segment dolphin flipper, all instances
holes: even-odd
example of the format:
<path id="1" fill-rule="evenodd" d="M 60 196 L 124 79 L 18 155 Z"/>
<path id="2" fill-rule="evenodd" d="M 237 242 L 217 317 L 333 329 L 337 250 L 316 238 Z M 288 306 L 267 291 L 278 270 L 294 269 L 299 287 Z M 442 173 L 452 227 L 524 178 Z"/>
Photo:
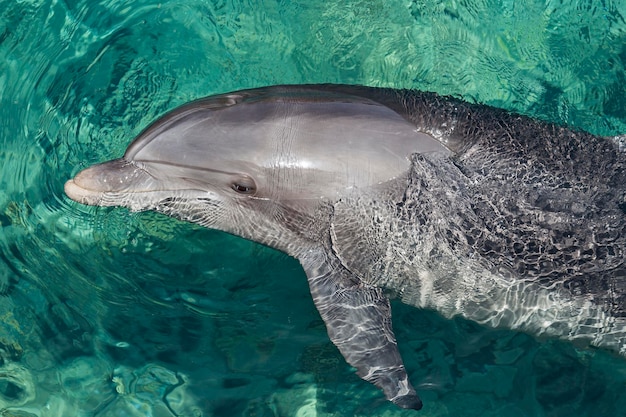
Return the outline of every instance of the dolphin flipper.
<path id="1" fill-rule="evenodd" d="M 347 362 L 357 369 L 357 374 L 363 379 L 382 389 L 386 398 L 402 408 L 418 410 L 422 408 L 422 402 L 409 381 L 392 329 L 390 302 L 380 289 L 363 284 L 346 269 L 340 265 L 332 266 L 327 262 L 317 263 L 308 258 L 301 261 L 307 275 L 311 293 L 315 304 L 325 324 L 331 341 L 336 345 Z"/>

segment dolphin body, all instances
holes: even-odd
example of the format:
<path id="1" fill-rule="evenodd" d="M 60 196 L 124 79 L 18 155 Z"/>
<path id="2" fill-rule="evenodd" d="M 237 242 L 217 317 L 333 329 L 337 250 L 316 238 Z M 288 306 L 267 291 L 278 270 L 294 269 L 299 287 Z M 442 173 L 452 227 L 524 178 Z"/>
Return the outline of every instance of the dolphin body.
<path id="1" fill-rule="evenodd" d="M 304 85 L 261 88 L 208 97 L 179 107 L 153 123 L 131 143 L 122 158 L 87 168 L 65 184 L 66 195 L 83 204 L 151 210 L 233 234 L 279 249 L 298 259 L 305 270 L 313 299 L 332 341 L 361 377 L 383 390 L 386 398 L 403 408 L 421 409 L 422 403 L 408 379 L 391 326 L 390 295 L 416 307 L 434 309 L 446 317 L 460 316 L 489 326 L 513 328 L 533 334 L 579 340 L 626 355 L 626 137 L 602 138 L 496 109 L 430 93 L 338 85 Z"/>

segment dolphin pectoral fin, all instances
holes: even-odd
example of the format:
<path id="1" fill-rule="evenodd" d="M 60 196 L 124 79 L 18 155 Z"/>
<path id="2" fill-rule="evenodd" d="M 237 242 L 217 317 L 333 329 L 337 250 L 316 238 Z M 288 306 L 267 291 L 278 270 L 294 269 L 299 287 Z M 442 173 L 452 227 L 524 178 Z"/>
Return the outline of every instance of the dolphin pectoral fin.
<path id="1" fill-rule="evenodd" d="M 402 408 L 420 410 L 423 404 L 408 379 L 405 368 L 400 355 L 392 328 L 390 303 L 380 289 L 363 285 L 346 270 L 340 267 L 322 271 L 316 268 L 309 268 L 304 264 L 315 305 L 326 325 L 330 339 L 338 348 L 348 363 L 357 369 L 357 374 L 363 379 L 382 389 L 387 399 Z"/>

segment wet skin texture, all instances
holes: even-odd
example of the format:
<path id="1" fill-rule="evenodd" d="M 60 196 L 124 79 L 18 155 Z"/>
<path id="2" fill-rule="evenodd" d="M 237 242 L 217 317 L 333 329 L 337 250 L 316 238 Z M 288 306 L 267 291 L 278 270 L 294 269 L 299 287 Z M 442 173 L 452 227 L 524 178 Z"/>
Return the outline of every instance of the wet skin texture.
<path id="1" fill-rule="evenodd" d="M 447 317 L 460 315 L 488 326 L 514 328 L 534 334 L 581 341 L 626 355 L 626 213 L 626 155 L 623 137 L 603 138 L 487 107 L 429 93 L 337 85 L 303 86 L 277 86 L 213 96 L 184 105 L 157 120 L 133 141 L 122 158 L 86 169 L 65 184 L 66 195 L 82 204 L 127 207 L 133 210 L 155 210 L 180 219 L 227 232 L 279 249 L 299 259 L 307 275 L 313 300 L 326 325 L 330 338 L 360 377 L 382 389 L 386 398 L 403 408 L 420 409 L 423 405 L 409 380 L 392 331 L 390 295 L 417 307 L 434 309 Z"/>

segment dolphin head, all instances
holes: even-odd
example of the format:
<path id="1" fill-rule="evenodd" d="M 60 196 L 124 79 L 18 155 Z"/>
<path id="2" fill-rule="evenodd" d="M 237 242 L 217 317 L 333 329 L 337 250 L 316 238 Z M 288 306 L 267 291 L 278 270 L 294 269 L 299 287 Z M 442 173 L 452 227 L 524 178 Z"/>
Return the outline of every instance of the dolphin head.
<path id="1" fill-rule="evenodd" d="M 85 169 L 65 184 L 65 192 L 71 199 L 84 204 L 106 206 L 124 206 L 134 210 L 156 210 L 181 219 L 242 236 L 293 254 L 292 244 L 286 243 L 286 236 L 303 235 L 302 228 L 311 223 L 321 207 L 353 193 L 402 177 L 408 170 L 411 153 L 445 151 L 444 147 L 432 137 L 415 131 L 415 127 L 394 111 L 369 99 L 321 90 L 291 87 L 272 87 L 210 97 L 182 106 L 156 121 L 134 140 L 121 158 Z"/>

